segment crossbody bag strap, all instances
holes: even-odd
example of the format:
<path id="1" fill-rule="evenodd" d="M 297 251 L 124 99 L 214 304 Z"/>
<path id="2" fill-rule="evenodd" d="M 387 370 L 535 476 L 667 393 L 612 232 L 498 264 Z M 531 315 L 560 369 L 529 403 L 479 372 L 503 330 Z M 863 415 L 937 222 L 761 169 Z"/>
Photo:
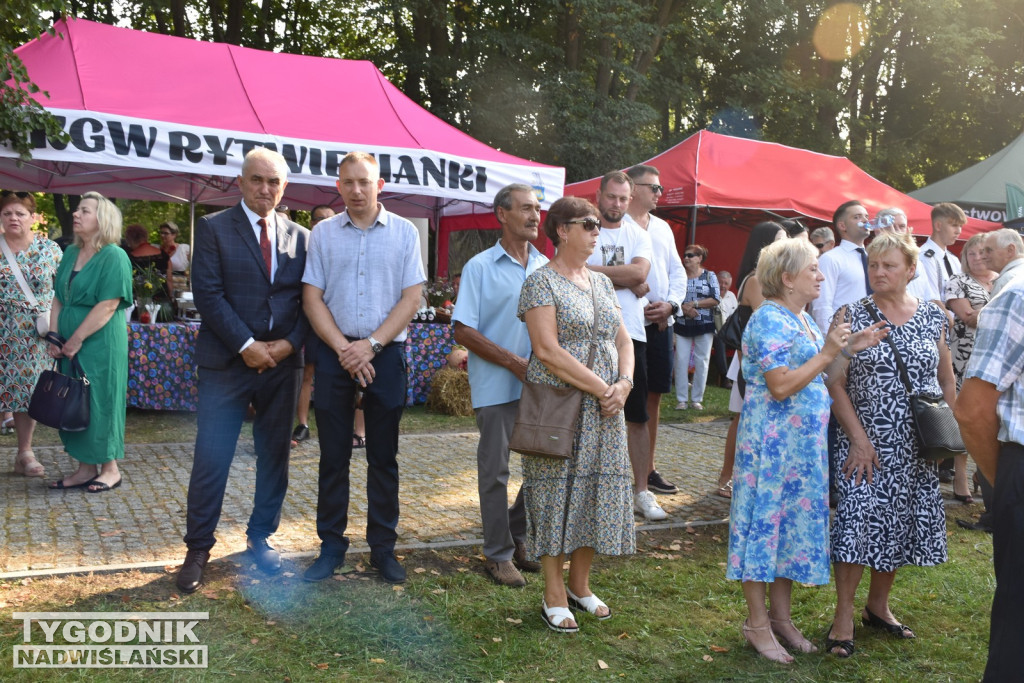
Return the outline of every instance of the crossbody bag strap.
<path id="1" fill-rule="evenodd" d="M 25 279 L 23 274 L 10 247 L 3 236 L 0 236 L 0 249 L 2 249 L 3 253 L 11 268 L 16 280 L 29 303 L 32 308 L 38 308 L 38 301 Z"/>
<path id="2" fill-rule="evenodd" d="M 596 283 L 591 276 L 590 280 L 594 318 L 592 329 L 590 350 L 587 363 L 588 369 L 592 369 L 596 354 L 598 325 L 598 307 L 596 291 Z"/>
<path id="3" fill-rule="evenodd" d="M 891 348 L 903 383 L 908 395 L 913 396 L 914 394 L 908 372 L 900 353 L 889 335 L 884 338 Z M 875 322 L 882 322 L 878 309 L 869 296 L 860 301 L 864 306 Z"/>

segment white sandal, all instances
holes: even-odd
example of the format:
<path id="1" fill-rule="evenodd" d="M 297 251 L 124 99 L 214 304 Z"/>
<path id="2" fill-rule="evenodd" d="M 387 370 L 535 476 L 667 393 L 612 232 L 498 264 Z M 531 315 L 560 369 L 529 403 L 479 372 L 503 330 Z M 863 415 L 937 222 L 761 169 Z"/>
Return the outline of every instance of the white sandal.
<path id="1" fill-rule="evenodd" d="M 592 594 L 581 598 L 575 595 L 572 591 L 567 588 L 567 593 L 569 605 L 578 610 L 584 610 L 590 613 L 600 620 L 606 620 L 612 617 L 612 612 L 604 602 Z M 597 610 L 602 607 L 608 609 L 607 614 L 598 617 Z"/>
<path id="2" fill-rule="evenodd" d="M 554 631 L 564 633 L 573 633 L 578 632 L 580 626 L 561 626 L 567 620 L 575 621 L 574 617 L 567 607 L 558 606 L 549 608 L 546 603 L 542 598 L 542 616 L 547 626 Z"/>

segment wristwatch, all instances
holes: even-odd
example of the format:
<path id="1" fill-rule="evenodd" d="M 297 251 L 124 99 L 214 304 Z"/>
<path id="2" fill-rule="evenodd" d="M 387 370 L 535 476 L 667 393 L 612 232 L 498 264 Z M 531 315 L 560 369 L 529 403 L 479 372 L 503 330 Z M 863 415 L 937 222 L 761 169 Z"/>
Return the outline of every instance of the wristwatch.
<path id="1" fill-rule="evenodd" d="M 622 374 L 617 377 L 616 382 L 623 380 L 630 384 L 631 389 L 635 386 L 633 380 L 629 375 Z"/>
<path id="2" fill-rule="evenodd" d="M 681 311 L 681 307 L 679 303 L 672 301 L 667 301 L 672 307 L 672 316 L 679 316 Z"/>
<path id="3" fill-rule="evenodd" d="M 375 355 L 379 354 L 384 348 L 383 344 L 378 341 L 371 336 L 366 338 L 370 345 L 372 350 Z"/>

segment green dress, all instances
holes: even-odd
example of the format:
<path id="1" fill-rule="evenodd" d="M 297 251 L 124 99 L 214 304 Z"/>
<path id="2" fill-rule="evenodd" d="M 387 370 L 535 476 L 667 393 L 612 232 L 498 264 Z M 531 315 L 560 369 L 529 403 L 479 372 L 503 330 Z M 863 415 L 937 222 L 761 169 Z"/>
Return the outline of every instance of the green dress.
<path id="1" fill-rule="evenodd" d="M 79 462 L 97 465 L 124 457 L 124 443 L 128 362 L 127 328 L 124 310 L 132 299 L 131 264 L 125 251 L 116 245 L 108 245 L 99 250 L 72 279 L 73 271 L 80 248 L 72 244 L 67 250 L 56 275 L 55 294 L 62 307 L 58 322 L 59 335 L 69 338 L 98 302 L 120 298 L 119 308 L 103 327 L 85 340 L 78 354 L 79 360 L 90 382 L 91 391 L 89 428 L 81 432 L 60 432 L 60 437 L 69 455 Z M 67 372 L 67 361 L 62 361 L 62 371 Z"/>

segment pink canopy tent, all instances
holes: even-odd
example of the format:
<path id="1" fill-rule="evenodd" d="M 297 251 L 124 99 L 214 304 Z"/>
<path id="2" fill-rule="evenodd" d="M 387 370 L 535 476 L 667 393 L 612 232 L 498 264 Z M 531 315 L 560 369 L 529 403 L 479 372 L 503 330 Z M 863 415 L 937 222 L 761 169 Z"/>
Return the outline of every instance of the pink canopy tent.
<path id="1" fill-rule="evenodd" d="M 645 162 L 659 169 L 664 192 L 656 213 L 673 222 L 680 249 L 688 242 L 698 242 L 709 248 L 709 267 L 734 269 L 742 253 L 749 227 L 761 221 L 781 217 L 797 218 L 812 226 L 830 225 L 834 210 L 846 200 L 859 199 L 872 214 L 888 206 L 902 208 L 915 235 L 931 235 L 930 206 L 908 196 L 872 177 L 848 159 L 777 144 L 700 131 L 677 145 Z M 595 200 L 600 178 L 566 185 L 565 194 Z M 962 241 L 978 232 L 1000 228 L 999 224 L 969 218 L 961 236 Z"/>
<path id="2" fill-rule="evenodd" d="M 380 162 L 387 203 L 403 215 L 438 219 L 446 213 L 463 214 L 475 203 L 489 203 L 499 188 L 514 181 L 536 186 L 545 207 L 561 195 L 565 170 L 524 160 L 486 146 L 427 112 L 399 91 L 369 62 L 282 54 L 136 31 L 72 18 L 56 23 L 57 36 L 44 35 L 16 49 L 30 76 L 50 97 L 38 93 L 36 100 L 61 119 L 72 140 L 68 145 L 34 135 L 32 161 L 19 166 L 13 152 L 0 146 L 0 188 L 74 194 L 92 190 L 120 198 L 230 205 L 240 199 L 235 182 L 245 152 L 255 146 L 272 146 L 286 156 L 291 170 L 285 201 L 293 210 L 341 202 L 334 185 L 339 159 L 351 150 L 372 152 Z"/>

